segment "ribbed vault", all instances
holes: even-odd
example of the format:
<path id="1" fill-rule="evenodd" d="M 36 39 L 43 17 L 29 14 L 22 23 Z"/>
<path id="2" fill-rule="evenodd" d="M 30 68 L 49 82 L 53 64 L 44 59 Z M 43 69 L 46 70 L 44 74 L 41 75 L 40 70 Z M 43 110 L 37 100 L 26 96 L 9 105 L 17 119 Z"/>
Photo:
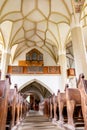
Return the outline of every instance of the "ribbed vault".
<path id="1" fill-rule="evenodd" d="M 43 51 L 48 53 L 57 64 L 58 62 L 58 56 L 59 50 L 67 48 L 66 47 L 66 45 L 72 41 L 71 36 L 70 27 L 72 20 L 72 15 L 74 15 L 75 11 L 74 4 L 73 6 L 74 1 L 79 2 L 75 0 L 16 0 L 0 0 L 0 31 L 2 35 L 2 41 L 4 48 L 6 47 L 9 49 L 11 49 L 11 59 L 12 63 L 16 60 L 18 56 L 24 52 L 24 51 L 29 49 L 33 47 L 37 47 L 41 49 Z M 80 15 L 78 16 L 83 28 L 83 29 L 85 40 L 86 42 L 87 26 L 87 0 L 85 0 L 85 2 Z M 72 55 L 69 50 L 68 53 L 72 57 Z M 8 37 L 8 31 L 9 33 L 9 39 L 6 37 Z M 4 32 L 6 28 L 6 33 L 4 33 Z M 9 31 L 10 27 L 12 29 Z M 71 57 L 70 56 L 66 56 L 69 57 Z M 84 0 L 80 0 L 82 1 Z M 9 21 L 9 25 L 8 23 Z M 0 39 L 1 41 L 1 37 Z"/>
<path id="2" fill-rule="evenodd" d="M 20 89 L 19 91 L 26 97 L 31 93 L 35 95 L 36 95 L 37 98 L 38 96 L 40 100 L 44 100 L 43 99 L 51 96 L 53 94 L 46 88 L 44 88 L 46 87 L 36 81 L 33 82 Z"/>

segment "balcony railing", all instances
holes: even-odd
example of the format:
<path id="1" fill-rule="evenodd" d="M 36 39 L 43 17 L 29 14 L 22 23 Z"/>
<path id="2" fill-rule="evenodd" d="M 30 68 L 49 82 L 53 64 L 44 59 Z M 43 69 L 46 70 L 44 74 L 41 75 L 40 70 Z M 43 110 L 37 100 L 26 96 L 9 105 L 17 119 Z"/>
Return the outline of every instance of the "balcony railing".
<path id="1" fill-rule="evenodd" d="M 61 74 L 60 70 L 60 66 L 8 66 L 8 73 L 13 74 Z"/>

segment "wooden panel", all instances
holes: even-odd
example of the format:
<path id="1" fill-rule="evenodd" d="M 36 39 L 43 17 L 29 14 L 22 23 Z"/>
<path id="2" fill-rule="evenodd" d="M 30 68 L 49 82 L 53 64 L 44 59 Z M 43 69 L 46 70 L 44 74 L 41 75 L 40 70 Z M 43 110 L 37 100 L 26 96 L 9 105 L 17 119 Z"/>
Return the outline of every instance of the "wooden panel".
<path id="1" fill-rule="evenodd" d="M 23 67 L 18 66 L 14 66 L 13 68 L 12 66 L 12 73 L 23 73 Z"/>
<path id="2" fill-rule="evenodd" d="M 48 73 L 53 74 L 60 74 L 60 67 L 58 66 L 49 66 L 48 71 Z"/>
<path id="3" fill-rule="evenodd" d="M 43 66 L 43 61 L 26 61 L 28 67 L 29 66 Z"/>
<path id="4" fill-rule="evenodd" d="M 48 74 L 48 66 L 44 66 L 43 71 L 44 74 Z"/>
<path id="5" fill-rule="evenodd" d="M 19 61 L 18 65 L 21 66 L 27 66 L 27 65 L 26 61 L 22 60 L 23 61 Z"/>
<path id="6" fill-rule="evenodd" d="M 75 69 L 73 68 L 69 68 L 67 71 L 67 76 L 75 76 Z"/>
<path id="7" fill-rule="evenodd" d="M 23 67 L 21 66 L 8 66 L 8 71 L 9 73 L 18 74 L 23 73 Z"/>
<path id="8" fill-rule="evenodd" d="M 27 67 L 27 73 L 43 73 L 43 67 L 41 66 L 31 66 Z"/>
<path id="9" fill-rule="evenodd" d="M 60 70 L 60 66 L 9 66 L 8 69 L 8 73 L 17 74 L 61 74 Z"/>
<path id="10" fill-rule="evenodd" d="M 8 66 L 8 73 L 12 73 L 12 66 Z"/>
<path id="11" fill-rule="evenodd" d="M 19 61 L 19 66 L 43 66 L 43 61 Z"/>

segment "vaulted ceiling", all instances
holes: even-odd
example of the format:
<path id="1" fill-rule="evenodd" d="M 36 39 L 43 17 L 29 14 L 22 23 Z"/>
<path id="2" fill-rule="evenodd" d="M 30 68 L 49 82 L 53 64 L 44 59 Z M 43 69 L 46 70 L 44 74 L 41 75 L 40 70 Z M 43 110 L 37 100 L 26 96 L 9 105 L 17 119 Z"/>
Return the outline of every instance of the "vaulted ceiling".
<path id="1" fill-rule="evenodd" d="M 75 9 L 73 3 L 73 1 L 77 1 L 75 0 L 0 0 L 0 43 L 5 47 L 7 43 L 5 39 L 7 34 L 2 33 L 6 25 L 6 28 L 8 24 L 7 20 L 11 26 L 9 43 L 9 47 L 11 50 L 12 54 L 14 58 L 12 59 L 14 59 L 18 56 L 25 50 L 29 48 L 36 47 L 40 48 L 42 51 L 46 51 L 52 57 L 57 64 L 58 60 L 58 54 L 60 49 L 61 51 L 61 48 L 65 48 L 68 43 L 71 44 L 71 36 L 70 27 L 72 19 L 72 15 L 75 13 Z M 83 5 L 82 11 L 79 18 L 83 27 L 84 37 L 86 42 L 87 40 L 85 32 L 87 31 L 87 0 L 85 0 L 84 7 Z M 73 55 L 71 50 L 69 48 L 68 53 L 69 55 L 67 56 L 71 59 L 73 59 Z M 8 28 L 7 28 L 6 32 L 7 33 L 8 33 Z"/>
<path id="2" fill-rule="evenodd" d="M 19 89 L 20 93 L 24 93 L 22 94 L 26 97 L 30 94 L 35 93 L 33 94 L 37 96 L 38 94 L 39 98 L 39 99 L 43 100 L 41 99 L 49 97 L 53 94 L 49 92 L 50 91 L 46 89 L 48 88 L 46 88 L 42 85 L 39 83 L 35 81 L 30 84 L 26 86 L 20 90 Z"/>

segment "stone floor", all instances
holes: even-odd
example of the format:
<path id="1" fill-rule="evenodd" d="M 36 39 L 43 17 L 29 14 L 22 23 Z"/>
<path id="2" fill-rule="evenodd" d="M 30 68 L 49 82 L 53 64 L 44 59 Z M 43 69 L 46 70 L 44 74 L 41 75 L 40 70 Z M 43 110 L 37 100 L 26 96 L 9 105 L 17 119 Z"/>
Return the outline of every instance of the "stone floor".
<path id="1" fill-rule="evenodd" d="M 25 119 L 23 120 L 16 130 L 64 130 L 60 128 L 58 128 L 58 126 L 54 124 L 50 121 L 49 120 L 48 118 L 43 116 L 44 115 L 40 115 L 38 112 L 32 111 L 30 111 L 27 115 Z"/>
<path id="2" fill-rule="evenodd" d="M 50 120 L 46 117 L 45 117 L 38 112 L 36 111 L 29 111 L 29 114 L 28 112 L 26 118 L 22 121 L 21 122 L 15 130 L 71 130 L 69 129 L 65 129 L 60 127 L 53 123 L 51 122 L 53 121 L 48 121 Z M 76 128 L 76 130 L 85 130 L 82 128 Z"/>

